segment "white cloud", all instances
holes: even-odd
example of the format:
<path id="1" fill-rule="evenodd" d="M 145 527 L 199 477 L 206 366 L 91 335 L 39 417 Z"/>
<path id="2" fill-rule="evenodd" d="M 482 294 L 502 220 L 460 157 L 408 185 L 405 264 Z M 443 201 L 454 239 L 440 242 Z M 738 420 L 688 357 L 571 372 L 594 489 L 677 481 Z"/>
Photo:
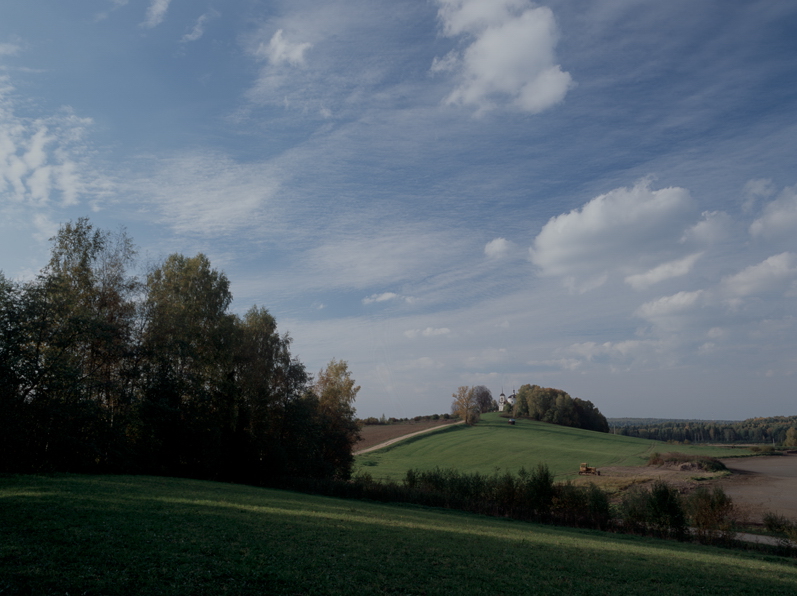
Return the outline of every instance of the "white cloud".
<path id="1" fill-rule="evenodd" d="M 507 348 L 489 348 L 484 350 L 477 356 L 471 356 L 466 359 L 466 364 L 471 367 L 482 367 L 486 365 L 492 365 L 505 360 L 507 353 Z"/>
<path id="2" fill-rule="evenodd" d="M 181 234 L 218 236 L 261 224 L 265 218 L 273 218 L 276 207 L 269 205 L 279 186 L 279 178 L 267 164 L 237 164 L 226 156 L 213 153 L 194 153 L 158 160 L 158 171 L 132 183 L 138 191 L 149 194 L 151 205 L 162 214 L 161 221 Z M 264 210 L 267 205 L 273 208 L 267 215 Z"/>
<path id="3" fill-rule="evenodd" d="M 750 234 L 755 237 L 771 238 L 788 236 L 793 238 L 797 231 L 797 186 L 784 188 L 775 200 L 766 205 L 761 216 L 750 225 Z"/>
<path id="4" fill-rule="evenodd" d="M 484 252 L 487 257 L 491 259 L 498 259 L 507 255 L 511 249 L 511 243 L 503 238 L 497 238 L 485 244 Z"/>
<path id="5" fill-rule="evenodd" d="M 264 57 L 274 66 L 286 63 L 295 66 L 303 65 L 305 62 L 304 53 L 313 46 L 311 43 L 292 43 L 283 38 L 283 30 L 279 28 L 267 44 L 261 43 L 256 52 L 257 56 Z"/>
<path id="6" fill-rule="evenodd" d="M 767 199 L 774 195 L 776 190 L 771 179 L 755 179 L 747 182 L 744 187 L 743 192 L 744 201 L 743 206 L 743 210 L 747 212 L 751 211 L 759 199 Z"/>
<path id="7" fill-rule="evenodd" d="M 197 41 L 204 35 L 207 22 L 213 17 L 219 16 L 219 13 L 211 9 L 211 11 L 202 15 L 198 18 L 191 31 L 183 36 L 181 39 L 182 43 Z"/>
<path id="8" fill-rule="evenodd" d="M 59 229 L 60 224 L 54 222 L 46 215 L 42 213 L 35 213 L 32 219 L 32 223 L 35 230 L 34 234 L 34 238 L 40 242 L 44 242 L 55 236 Z"/>
<path id="9" fill-rule="evenodd" d="M 362 302 L 364 304 L 369 304 L 388 301 L 400 298 L 398 295 L 392 292 L 387 292 L 380 294 L 374 294 L 370 296 L 363 299 Z"/>
<path id="10" fill-rule="evenodd" d="M 424 329 L 413 329 L 407 330 L 403 333 L 408 339 L 413 339 L 419 336 L 428 337 L 432 337 L 450 334 L 450 329 L 445 327 L 439 328 L 428 327 Z"/>
<path id="11" fill-rule="evenodd" d="M 446 98 L 446 103 L 475 106 L 480 110 L 487 110 L 507 101 L 516 108 L 536 114 L 561 102 L 573 84 L 571 76 L 555 63 L 554 48 L 558 40 L 558 32 L 552 11 L 546 7 L 535 7 L 526 0 L 501 0 L 490 2 L 479 0 L 437 0 L 440 7 L 438 14 L 445 35 L 450 37 L 465 36 L 473 40 L 461 55 L 450 53 L 442 59 L 434 59 L 432 72 L 454 71 L 459 81 L 458 87 Z"/>
<path id="12" fill-rule="evenodd" d="M 692 292 L 682 291 L 670 296 L 666 296 L 653 301 L 648 302 L 639 307 L 635 314 L 646 319 L 655 319 L 661 317 L 666 317 L 674 315 L 679 315 L 691 311 L 700 304 L 700 300 L 705 294 L 705 290 L 697 290 Z"/>
<path id="13" fill-rule="evenodd" d="M 395 285 L 401 282 L 413 282 L 438 274 L 442 268 L 451 266 L 462 254 L 464 240 L 425 225 L 392 225 L 385 229 L 377 228 L 359 233 L 350 226 L 350 219 L 344 224 L 346 228 L 332 239 L 311 249 L 302 255 L 310 279 L 319 287 L 369 288 L 374 286 Z"/>
<path id="14" fill-rule="evenodd" d="M 722 282 L 726 291 L 732 295 L 742 297 L 772 291 L 784 291 L 789 284 L 797 275 L 797 255 L 787 252 L 769 257 L 759 264 L 748 267 L 735 275 L 724 278 Z"/>
<path id="15" fill-rule="evenodd" d="M 653 190 L 649 186 L 649 180 L 642 180 L 632 188 L 620 188 L 595 198 L 579 209 L 551 218 L 536 237 L 530 252 L 531 261 L 540 268 L 543 275 L 567 277 L 571 286 L 579 279 L 586 279 L 585 287 L 594 286 L 604 280 L 607 271 L 624 268 L 671 252 L 676 239 L 682 235 L 692 210 L 692 200 L 687 190 L 675 187 Z"/>
<path id="16" fill-rule="evenodd" d="M 539 361 L 533 360 L 526 363 L 530 366 L 540 369 L 551 369 L 558 370 L 575 371 L 583 365 L 583 361 L 575 358 L 561 358 L 559 359 L 552 359 Z"/>
<path id="17" fill-rule="evenodd" d="M 10 43 L 0 43 L 0 56 L 7 56 L 16 55 L 20 50 L 20 46 Z"/>
<path id="18" fill-rule="evenodd" d="M 660 350 L 662 344 L 657 340 L 638 340 L 634 339 L 615 342 L 585 342 L 572 344 L 560 351 L 578 358 L 566 358 L 559 360 L 547 361 L 551 363 L 558 363 L 561 368 L 567 370 L 574 370 L 583 366 L 585 362 L 594 363 L 610 363 L 621 364 L 636 361 L 647 360 Z"/>
<path id="19" fill-rule="evenodd" d="M 94 21 L 98 22 L 108 18 L 111 12 L 120 8 L 128 4 L 129 0 L 109 0 L 113 6 L 111 8 L 101 12 L 96 15 Z"/>
<path id="20" fill-rule="evenodd" d="M 36 119 L 20 117 L 15 112 L 15 105 L 11 97 L 13 88 L 6 77 L 0 77 L 0 197 L 6 205 L 24 205 L 40 209 L 52 205 L 55 201 L 63 207 L 77 204 L 81 195 L 96 196 L 101 193 L 101 184 L 98 178 L 88 170 L 84 157 L 85 151 L 84 137 L 92 122 L 89 118 L 78 118 L 70 109 L 64 108 L 53 115 Z"/>
<path id="21" fill-rule="evenodd" d="M 146 17 L 146 21 L 142 24 L 149 28 L 153 28 L 162 23 L 165 18 L 171 0 L 152 0 L 147 10 Z"/>
<path id="22" fill-rule="evenodd" d="M 733 226 L 732 218 L 726 212 L 715 211 L 709 212 L 707 211 L 702 213 L 702 219 L 697 223 L 687 229 L 680 240 L 683 243 L 690 243 L 703 246 L 716 244 L 728 238 Z"/>
<path id="23" fill-rule="evenodd" d="M 683 276 L 689 273 L 697 260 L 701 257 L 703 253 L 695 253 L 684 258 L 668 262 L 660 265 L 644 273 L 627 276 L 624 280 L 635 289 L 642 290 L 660 282 L 671 278 Z"/>

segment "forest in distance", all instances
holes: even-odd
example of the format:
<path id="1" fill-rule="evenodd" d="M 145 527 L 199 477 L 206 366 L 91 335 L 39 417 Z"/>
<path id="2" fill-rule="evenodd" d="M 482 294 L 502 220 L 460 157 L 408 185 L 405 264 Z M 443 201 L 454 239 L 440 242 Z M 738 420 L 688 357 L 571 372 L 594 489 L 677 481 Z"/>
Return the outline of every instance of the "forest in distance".
<path id="1" fill-rule="evenodd" d="M 729 443 L 780 444 L 789 447 L 797 446 L 797 415 L 791 416 L 757 417 L 739 421 L 699 420 L 675 420 L 624 418 L 612 418 L 608 420 L 611 432 L 621 435 L 672 442 L 691 443 Z"/>
<path id="2" fill-rule="evenodd" d="M 263 484 L 276 477 L 349 478 L 353 461 L 352 446 L 359 436 L 352 405 L 358 390 L 345 361 L 333 361 L 313 379 L 290 351 L 291 337 L 278 333 L 275 319 L 265 308 L 254 306 L 242 317 L 228 311 L 232 298 L 229 281 L 202 253 L 190 258 L 176 253 L 149 269 L 143 281 L 130 272 L 135 268 L 136 249 L 124 230 L 113 233 L 97 229 L 85 218 L 63 225 L 52 241 L 50 261 L 33 281 L 13 282 L 0 273 L 0 472 L 142 473 Z"/>

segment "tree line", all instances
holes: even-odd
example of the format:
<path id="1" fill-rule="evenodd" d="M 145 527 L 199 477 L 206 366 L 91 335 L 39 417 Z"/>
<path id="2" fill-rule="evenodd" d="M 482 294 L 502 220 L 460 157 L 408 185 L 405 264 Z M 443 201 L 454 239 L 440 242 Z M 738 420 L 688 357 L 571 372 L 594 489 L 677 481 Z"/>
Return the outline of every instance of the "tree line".
<path id="1" fill-rule="evenodd" d="M 631 419 L 627 418 L 611 419 L 612 432 L 623 435 L 676 443 L 753 443 L 792 446 L 797 446 L 797 416 L 778 416 L 776 417 L 759 417 L 738 421 L 672 420 L 640 419 Z"/>
<path id="2" fill-rule="evenodd" d="M 605 417 L 591 401 L 578 398 L 573 398 L 563 390 L 526 384 L 516 392 L 516 400 L 512 410 L 513 417 L 524 417 L 549 423 L 602 432 L 609 432 L 609 427 Z"/>
<path id="3" fill-rule="evenodd" d="M 131 273 L 136 263 L 136 249 L 124 230 L 113 233 L 97 229 L 85 218 L 63 225 L 52 241 L 50 261 L 31 282 L 15 282 L 0 274 L 0 472 L 37 472 L 46 471 L 146 473 L 264 484 L 277 477 L 349 478 L 353 462 L 351 445 L 359 438 L 353 403 L 358 390 L 345 361 L 333 360 L 314 380 L 290 350 L 291 337 L 278 333 L 276 320 L 264 307 L 254 306 L 242 316 L 230 312 L 230 282 L 202 253 L 190 258 L 176 253 L 149 269 L 143 279 Z"/>
<path id="4" fill-rule="evenodd" d="M 515 402 L 508 411 L 513 417 L 530 419 L 565 426 L 601 432 L 609 432 L 609 426 L 606 419 L 591 401 L 573 398 L 563 390 L 543 387 L 537 385 L 523 384 L 514 396 Z M 461 386 L 453 393 L 452 414 L 470 425 L 477 423 L 482 413 L 498 410 L 499 405 L 492 397 L 490 390 L 482 385 L 473 387 Z"/>

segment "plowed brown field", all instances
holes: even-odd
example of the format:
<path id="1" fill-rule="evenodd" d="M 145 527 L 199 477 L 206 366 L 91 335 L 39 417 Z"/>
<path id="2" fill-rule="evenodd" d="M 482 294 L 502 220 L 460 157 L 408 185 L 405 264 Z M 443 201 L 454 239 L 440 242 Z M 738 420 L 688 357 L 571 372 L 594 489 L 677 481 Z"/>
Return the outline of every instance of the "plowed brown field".
<path id="1" fill-rule="evenodd" d="M 365 426 L 361 429 L 360 434 L 362 438 L 354 447 L 355 454 L 391 440 L 424 430 L 447 425 L 452 424 L 459 420 L 450 420 L 424 421 L 403 423 L 382 425 L 371 425 Z"/>

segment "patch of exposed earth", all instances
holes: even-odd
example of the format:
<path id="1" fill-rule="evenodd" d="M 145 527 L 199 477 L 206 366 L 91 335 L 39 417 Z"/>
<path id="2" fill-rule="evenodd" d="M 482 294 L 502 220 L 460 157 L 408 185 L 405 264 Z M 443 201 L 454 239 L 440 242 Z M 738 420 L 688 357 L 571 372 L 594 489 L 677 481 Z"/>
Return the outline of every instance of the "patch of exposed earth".
<path id="1" fill-rule="evenodd" d="M 797 520 L 797 454 L 791 453 L 780 456 L 762 456 L 747 458 L 726 459 L 722 461 L 733 473 L 717 482 L 742 510 L 747 513 L 751 523 L 761 523 L 764 514 L 770 512 L 787 517 L 792 520 Z"/>
<path id="2" fill-rule="evenodd" d="M 663 480 L 683 493 L 688 493 L 707 481 L 720 478 L 723 474 L 705 471 L 696 466 L 688 464 L 679 464 L 670 466 L 648 466 L 630 467 L 626 466 L 606 467 L 599 467 L 600 476 L 592 475 L 579 476 L 573 481 L 577 484 L 587 484 L 592 482 L 610 493 L 615 493 L 625 490 L 635 484 L 642 485 L 650 484 L 656 480 Z"/>
<path id="3" fill-rule="evenodd" d="M 435 421 L 423 421 L 381 425 L 366 425 L 360 431 L 361 439 L 354 447 L 354 456 L 363 453 L 373 450 L 414 435 L 459 422 L 455 419 L 442 419 Z"/>
<path id="4" fill-rule="evenodd" d="M 635 484 L 647 485 L 657 479 L 663 480 L 683 493 L 688 493 L 701 485 L 718 485 L 732 498 L 742 521 L 758 525 L 762 524 L 763 516 L 769 512 L 784 516 L 792 520 L 797 520 L 797 453 L 780 456 L 764 456 L 721 459 L 731 473 L 710 473 L 688 464 L 669 466 L 611 467 L 600 467 L 601 476 L 579 476 L 575 482 L 580 485 L 592 482 L 615 495 Z"/>

